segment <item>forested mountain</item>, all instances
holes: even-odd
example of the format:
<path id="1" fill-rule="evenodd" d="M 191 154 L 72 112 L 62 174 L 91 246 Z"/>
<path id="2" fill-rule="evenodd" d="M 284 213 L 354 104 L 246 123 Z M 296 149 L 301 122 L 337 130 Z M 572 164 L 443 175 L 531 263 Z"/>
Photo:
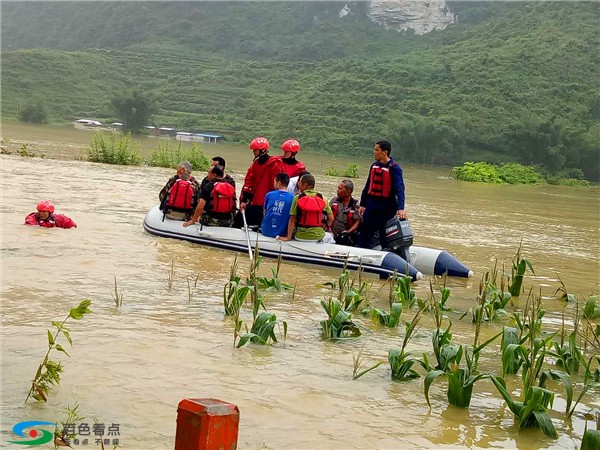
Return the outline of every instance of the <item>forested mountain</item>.
<path id="1" fill-rule="evenodd" d="M 2 2 L 2 117 L 16 117 L 19 107 L 36 100 L 45 104 L 53 121 L 64 122 L 81 117 L 114 119 L 109 101 L 125 90 L 137 89 L 155 98 L 157 105 L 156 124 L 190 130 L 222 132 L 230 140 L 244 142 L 261 133 L 277 142 L 296 136 L 306 149 L 336 153 L 369 152 L 374 140 L 387 138 L 400 150 L 399 159 L 435 163 L 459 163 L 468 159 L 536 163 L 553 172 L 567 168 L 583 168 L 588 179 L 597 180 L 600 135 L 599 32 L 599 3 L 573 2 L 453 2 L 448 4 L 457 21 L 445 29 L 420 36 L 388 30 L 371 22 L 366 14 L 368 3 L 347 2 L 350 13 L 340 18 L 341 2 L 146 2 Z"/>

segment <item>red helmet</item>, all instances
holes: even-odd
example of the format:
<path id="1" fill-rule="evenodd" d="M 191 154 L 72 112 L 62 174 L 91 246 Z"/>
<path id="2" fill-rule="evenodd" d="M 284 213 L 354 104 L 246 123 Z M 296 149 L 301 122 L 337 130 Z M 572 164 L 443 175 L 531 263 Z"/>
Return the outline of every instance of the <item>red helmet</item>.
<path id="1" fill-rule="evenodd" d="M 50 200 L 43 200 L 38 203 L 37 208 L 38 211 L 45 212 L 53 213 L 55 209 L 54 205 L 53 204 Z"/>
<path id="2" fill-rule="evenodd" d="M 255 150 L 268 150 L 270 146 L 269 142 L 266 138 L 262 137 L 256 137 L 256 138 L 252 140 L 249 146 L 250 149 Z"/>
<path id="3" fill-rule="evenodd" d="M 281 148 L 284 152 L 288 152 L 297 153 L 300 149 L 301 148 L 300 144 L 297 140 L 293 139 L 289 139 L 282 144 Z"/>

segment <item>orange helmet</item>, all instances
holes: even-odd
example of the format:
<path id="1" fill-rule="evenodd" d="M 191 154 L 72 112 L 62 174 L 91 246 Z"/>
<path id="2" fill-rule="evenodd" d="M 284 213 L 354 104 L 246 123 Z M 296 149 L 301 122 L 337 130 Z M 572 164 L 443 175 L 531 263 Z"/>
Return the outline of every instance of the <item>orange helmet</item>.
<path id="1" fill-rule="evenodd" d="M 256 138 L 252 140 L 249 146 L 250 149 L 255 150 L 268 150 L 270 146 L 269 142 L 266 138 L 262 137 L 256 137 Z"/>
<path id="2" fill-rule="evenodd" d="M 297 140 L 293 139 L 289 139 L 282 144 L 281 148 L 284 152 L 288 152 L 297 153 L 300 149 L 301 148 L 300 144 Z"/>
<path id="3" fill-rule="evenodd" d="M 43 200 L 38 203 L 37 208 L 38 211 L 45 212 L 53 213 L 55 209 L 54 205 L 53 204 L 50 200 Z"/>

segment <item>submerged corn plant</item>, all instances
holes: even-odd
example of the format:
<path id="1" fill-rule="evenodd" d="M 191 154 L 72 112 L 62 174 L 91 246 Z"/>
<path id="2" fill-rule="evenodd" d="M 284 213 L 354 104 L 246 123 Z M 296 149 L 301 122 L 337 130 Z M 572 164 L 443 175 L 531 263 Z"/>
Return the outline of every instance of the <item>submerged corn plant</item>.
<path id="1" fill-rule="evenodd" d="M 92 312 L 89 308 L 91 304 L 91 300 L 83 300 L 77 307 L 71 308 L 68 316 L 61 322 L 51 321 L 52 325 L 55 329 L 54 335 L 50 330 L 47 330 L 48 342 L 48 350 L 37 370 L 25 402 L 31 397 L 39 401 L 47 401 L 47 395 L 51 386 L 60 384 L 60 375 L 63 370 L 61 363 L 57 363 L 49 358 L 51 350 L 55 350 L 61 352 L 68 356 L 69 355 L 62 345 L 60 345 L 57 341 L 61 334 L 71 346 L 72 342 L 70 335 L 70 330 L 64 325 L 69 319 L 80 320 L 86 314 Z"/>
<path id="2" fill-rule="evenodd" d="M 348 262 L 346 259 L 343 269 L 338 278 L 337 282 L 326 282 L 324 285 L 338 291 L 337 297 L 345 311 L 351 311 L 365 310 L 368 306 L 368 298 L 369 284 L 362 280 L 362 265 L 357 270 L 354 277 L 350 280 L 350 274 L 346 267 Z"/>
<path id="3" fill-rule="evenodd" d="M 167 285 L 169 292 L 172 288 L 172 284 L 173 286 L 175 272 L 174 269 L 174 260 L 172 259 L 170 268 L 167 273 Z"/>
<path id="4" fill-rule="evenodd" d="M 375 369 L 381 365 L 384 361 L 380 361 L 373 365 L 367 368 L 363 368 L 364 364 L 364 360 L 362 356 L 366 342 L 365 340 L 357 356 L 353 355 L 353 381 L 361 377 L 367 373 Z"/>
<path id="5" fill-rule="evenodd" d="M 477 324 L 477 320 L 492 321 L 501 315 L 504 316 L 509 316 L 506 310 L 506 307 L 512 297 L 509 291 L 505 290 L 504 277 L 500 277 L 500 288 L 497 284 L 498 276 L 497 261 L 492 270 L 485 272 L 480 281 L 478 293 L 476 301 L 476 307 L 470 310 L 460 318 L 464 317 L 469 311 L 472 312 L 472 322 Z"/>
<path id="6" fill-rule="evenodd" d="M 451 335 L 441 337 L 442 346 L 439 350 L 438 369 L 428 371 L 424 383 L 424 391 L 427 402 L 430 407 L 429 392 L 431 385 L 436 378 L 443 376 L 448 379 L 447 397 L 450 404 L 461 407 L 468 407 L 471 401 L 474 384 L 481 379 L 489 378 L 489 374 L 482 374 L 477 371 L 478 362 L 481 351 L 500 336 L 502 332 L 495 335 L 479 345 L 479 337 L 483 318 L 480 316 L 475 330 L 473 346 L 469 349 L 468 345 L 461 345 L 451 344 Z M 465 367 L 460 366 L 463 355 L 465 360 Z M 450 325 L 444 334 L 449 335 Z M 427 359 L 423 360 L 427 365 Z"/>
<path id="7" fill-rule="evenodd" d="M 600 383 L 586 379 L 579 395 L 573 405 L 574 391 L 573 384 L 570 375 L 564 372 L 556 370 L 543 370 L 540 379 L 539 386 L 545 389 L 547 380 L 552 380 L 561 384 L 565 390 L 566 398 L 566 406 L 565 413 L 568 419 L 573 415 L 577 406 L 588 391 L 592 389 L 597 389 L 600 387 Z"/>
<path id="8" fill-rule="evenodd" d="M 531 386 L 525 389 L 525 393 L 523 401 L 515 401 L 509 393 L 507 389 L 504 379 L 500 377 L 491 376 L 491 379 L 510 409 L 514 416 L 519 429 L 524 428 L 539 428 L 548 436 L 552 438 L 559 438 L 548 412 L 548 408 L 551 407 L 554 397 L 553 393 L 547 389 L 536 386 Z"/>
<path id="9" fill-rule="evenodd" d="M 523 280 L 527 269 L 529 269 L 534 276 L 535 274 L 533 267 L 530 261 L 526 259 L 521 259 L 522 241 L 521 242 L 512 263 L 511 275 L 508 289 L 511 296 L 516 297 L 520 296 L 522 290 Z"/>
<path id="10" fill-rule="evenodd" d="M 263 276 L 257 277 L 258 286 L 263 289 L 274 290 L 278 292 L 282 292 L 284 290 L 290 290 L 295 288 L 291 284 L 283 282 L 281 280 L 279 277 L 279 273 L 282 260 L 281 252 L 278 257 L 277 264 L 276 268 L 271 268 L 272 274 L 272 279 Z M 258 246 L 257 249 L 258 252 Z"/>
<path id="11" fill-rule="evenodd" d="M 562 320 L 561 337 L 560 342 L 556 341 L 552 341 L 552 349 L 547 353 L 556 359 L 556 365 L 563 367 L 566 373 L 571 374 L 577 374 L 581 365 L 585 365 L 585 359 L 582 351 L 577 344 L 577 340 L 579 323 L 579 308 L 576 311 L 574 322 L 574 328 L 566 339 L 566 329 L 564 316 L 563 312 Z"/>
<path id="12" fill-rule="evenodd" d="M 119 291 L 116 276 L 114 276 L 114 293 L 110 293 L 114 301 L 117 308 L 122 306 L 123 298 L 123 293 Z"/>
<path id="13" fill-rule="evenodd" d="M 240 339 L 236 347 L 239 348 L 243 346 L 249 342 L 266 345 L 271 341 L 277 343 L 278 341 L 274 331 L 275 326 L 278 324 L 277 318 L 275 314 L 270 312 L 264 311 L 259 314 L 255 317 L 250 331 L 243 335 Z M 284 343 L 287 336 L 287 322 L 282 320 L 283 328 L 283 335 Z"/>
<path id="14" fill-rule="evenodd" d="M 351 313 L 342 309 L 342 305 L 338 299 L 330 299 L 327 301 L 321 300 L 321 305 L 327 314 L 329 318 L 320 322 L 322 332 L 321 337 L 325 339 L 355 338 L 361 335 L 361 332 L 357 325 L 352 322 L 351 317 Z"/>
<path id="15" fill-rule="evenodd" d="M 405 333 L 401 349 L 395 348 L 390 349 L 388 353 L 388 361 L 390 365 L 392 381 L 405 381 L 416 378 L 420 376 L 418 372 L 412 368 L 416 363 L 420 363 L 420 361 L 412 357 L 412 353 L 406 351 L 406 347 L 417 329 L 418 324 L 421 318 L 423 310 L 421 309 L 418 311 L 410 322 L 405 322 Z"/>
<path id="16" fill-rule="evenodd" d="M 251 288 L 247 286 L 240 287 L 241 278 L 237 274 L 238 265 L 237 254 L 230 268 L 230 273 L 229 280 L 223 290 L 223 298 L 225 313 L 226 316 L 234 316 L 238 315 L 239 311 L 247 296 Z"/>
<path id="17" fill-rule="evenodd" d="M 543 370 L 544 361 L 555 333 L 544 339 L 537 336 L 541 333 L 541 319 L 544 314 L 541 304 L 541 294 L 533 295 L 531 289 L 524 310 L 524 319 L 522 323 L 517 315 L 517 322 L 522 334 L 521 343 L 507 345 L 502 354 L 503 370 L 518 362 L 522 367 L 522 377 L 523 387 L 521 391 L 523 396 L 522 400 L 514 400 L 506 387 L 505 381 L 502 377 L 492 376 L 491 379 L 515 417 L 519 428 L 541 428 L 546 435 L 553 438 L 558 437 L 548 413 L 548 409 L 552 404 L 554 394 L 544 387 L 546 378 L 559 379 L 565 382 L 568 375 L 561 372 L 564 376 L 558 374 L 558 370 L 551 373 Z"/>
<path id="18" fill-rule="evenodd" d="M 390 307 L 393 303 L 400 302 L 406 309 L 412 309 L 417 300 L 416 294 L 412 286 L 412 280 L 410 276 L 402 275 L 398 276 L 395 271 L 390 280 L 390 288 L 389 299 Z"/>
<path id="19" fill-rule="evenodd" d="M 380 324 L 390 328 L 394 328 L 398 326 L 401 322 L 400 318 L 402 311 L 402 303 L 392 303 L 389 313 L 381 309 L 375 308 L 371 308 L 371 316 L 373 321 L 378 321 Z"/>
<path id="20" fill-rule="evenodd" d="M 598 303 L 599 297 L 598 295 L 593 295 L 588 298 L 585 304 L 583 312 L 584 317 L 589 320 L 595 320 L 600 319 L 600 304 Z"/>

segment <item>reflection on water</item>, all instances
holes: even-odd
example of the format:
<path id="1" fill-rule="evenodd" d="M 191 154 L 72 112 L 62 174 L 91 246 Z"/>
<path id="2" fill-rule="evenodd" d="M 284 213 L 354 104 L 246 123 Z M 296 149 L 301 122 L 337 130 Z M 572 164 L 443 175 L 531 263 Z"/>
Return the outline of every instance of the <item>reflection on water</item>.
<path id="1" fill-rule="evenodd" d="M 477 383 L 471 409 L 463 410 L 447 405 L 442 379 L 431 390 L 432 410 L 425 404 L 422 379 L 404 383 L 391 383 L 386 365 L 352 382 L 352 360 L 366 340 L 363 355 L 368 362 L 387 359 L 388 348 L 401 345 L 403 329 L 385 329 L 360 316 L 355 320 L 373 331 L 357 342 L 322 342 L 318 322 L 325 317 L 318 302 L 329 294 L 323 283 L 337 278 L 337 270 L 283 263 L 280 278 L 299 287 L 297 293 L 267 294 L 266 306 L 290 324 L 286 346 L 233 348 L 233 324 L 222 315 L 222 292 L 234 254 L 145 234 L 141 224 L 146 211 L 157 202 L 157 193 L 171 173 L 170 169 L 119 167 L 83 162 L 2 157 L 2 333 L 3 441 L 14 423 L 25 420 L 56 420 L 63 417 L 63 409 L 77 401 L 84 416 L 121 424 L 122 448 L 161 449 L 173 447 L 177 404 L 184 397 L 216 397 L 239 405 L 241 413 L 240 448 L 491 448 L 574 448 L 585 427 L 581 414 L 587 407 L 600 406 L 598 398 L 579 408 L 570 430 L 560 413 L 551 413 L 561 438 L 553 442 L 538 431 L 516 432 L 512 416 L 488 381 Z M 473 334 L 469 315 L 462 321 L 458 318 L 473 305 L 481 274 L 493 266 L 496 259 L 509 263 L 522 239 L 524 256 L 532 260 L 537 275 L 526 280 L 542 286 L 549 324 L 560 325 L 562 312 L 572 318 L 573 306 L 551 299 L 559 276 L 572 292 L 587 296 L 599 280 L 598 190 L 545 186 L 523 187 L 475 185 L 448 180 L 443 169 L 406 166 L 406 176 L 409 214 L 418 245 L 449 249 L 476 272 L 474 280 L 449 279 L 454 337 L 458 342 L 471 343 Z M 82 298 L 91 298 L 94 314 L 71 324 L 73 344 L 60 387 L 51 390 L 48 405 L 23 404 L 31 378 L 47 347 L 45 331 L 51 320 L 61 320 Z M 78 222 L 74 230 L 45 230 L 21 225 L 40 198 L 52 198 L 58 209 Z M 417 353 L 430 350 L 431 318 L 426 317 L 410 348 Z M 387 286 L 370 277 L 375 305 L 386 308 Z M 232 163 L 237 182 L 250 156 L 240 151 L 237 158 L 224 154 Z M 492 352 L 481 358 L 484 370 L 499 370 L 499 355 Z M 115 275 L 124 298 L 122 309 L 116 310 L 111 295 Z M 338 180 L 321 177 L 317 188 L 332 196 Z M 305 162 L 327 165 L 328 158 L 306 154 Z M 416 284 L 417 296 L 427 296 L 428 281 Z M 166 284 L 172 261 L 176 273 L 171 291 Z M 267 275 L 276 262 L 264 259 L 261 270 Z M 483 328 L 487 337 L 499 330 L 502 323 Z M 240 274 L 247 274 L 247 258 L 240 254 Z M 247 323 L 252 314 L 245 308 L 243 318 Z"/>

